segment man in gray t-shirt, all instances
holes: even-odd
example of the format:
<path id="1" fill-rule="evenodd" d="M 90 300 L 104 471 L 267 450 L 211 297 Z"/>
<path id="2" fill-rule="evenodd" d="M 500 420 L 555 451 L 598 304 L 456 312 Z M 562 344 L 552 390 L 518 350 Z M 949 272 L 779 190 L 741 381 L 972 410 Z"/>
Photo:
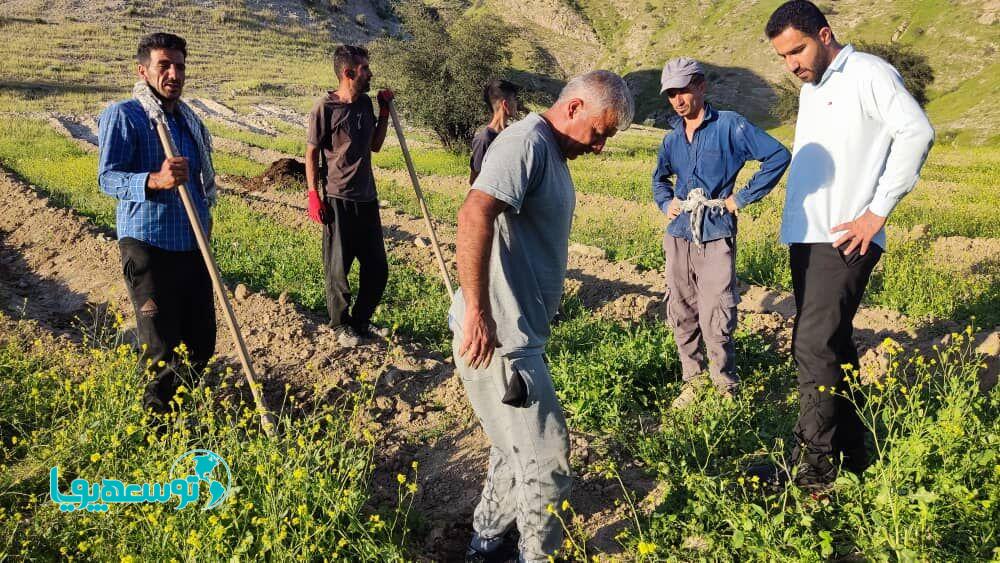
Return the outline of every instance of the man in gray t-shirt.
<path id="1" fill-rule="evenodd" d="M 461 289 L 456 293 L 449 315 L 456 366 L 471 403 L 491 443 L 490 465 L 480 502 L 473 517 L 474 533 L 466 559 L 472 560 L 512 558 L 506 536 L 516 525 L 520 533 L 519 551 L 521 561 L 545 561 L 562 543 L 562 526 L 556 515 L 568 494 L 570 484 L 568 431 L 543 355 L 552 320 L 558 310 L 566 271 L 569 236 L 576 196 L 566 160 L 601 151 L 607 139 L 630 124 L 633 113 L 632 97 L 622 77 L 607 71 L 594 71 L 570 80 L 553 107 L 541 114 L 532 114 L 502 132 L 494 142 L 458 215 L 457 258 Z"/>
<path id="2" fill-rule="evenodd" d="M 515 357 L 542 354 L 549 332 L 549 324 L 559 307 L 567 263 L 568 240 L 575 203 L 575 194 L 567 163 L 549 123 L 540 114 L 532 113 L 509 129 L 494 142 L 492 153 L 472 187 L 507 208 L 495 218 L 496 233 L 491 244 L 489 260 L 489 298 L 494 320 L 497 324 L 498 352 L 507 357 Z M 461 334 L 466 307 L 464 292 L 461 288 L 456 294 L 449 314 L 451 326 L 456 335 Z"/>

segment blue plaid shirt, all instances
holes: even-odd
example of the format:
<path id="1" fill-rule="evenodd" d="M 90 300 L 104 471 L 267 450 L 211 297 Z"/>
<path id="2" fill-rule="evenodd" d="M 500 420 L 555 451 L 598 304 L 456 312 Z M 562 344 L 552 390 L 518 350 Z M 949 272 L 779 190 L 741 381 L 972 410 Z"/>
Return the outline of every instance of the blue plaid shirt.
<path id="1" fill-rule="evenodd" d="M 737 207 L 741 208 L 762 198 L 773 189 L 789 164 L 791 154 L 782 144 L 739 114 L 731 111 L 718 111 L 706 103 L 704 121 L 695 132 L 691 143 L 687 140 L 683 118 L 675 115 L 670 122 L 673 130 L 666 134 L 659 151 L 658 162 L 652 178 L 652 190 L 655 203 L 665 214 L 673 198 L 686 199 L 692 189 L 702 188 L 709 199 L 724 199 L 733 193 L 736 177 L 748 160 L 761 161 L 761 168 L 734 197 Z M 705 242 L 734 236 L 736 232 L 736 218 L 730 212 L 709 210 L 704 215 L 701 240 Z M 692 241 L 689 212 L 683 212 L 667 226 L 667 232 L 675 237 Z M 671 177 L 676 177 L 676 182 L 671 182 Z"/>
<path id="2" fill-rule="evenodd" d="M 195 236 L 184 209 L 178 190 L 149 190 L 145 188 L 149 173 L 159 171 L 165 156 L 156 131 L 138 101 L 133 99 L 112 104 L 99 116 L 99 160 L 98 179 L 101 191 L 117 199 L 116 224 L 118 239 L 130 237 L 168 251 L 188 251 L 197 249 Z M 203 226 L 210 232 L 211 218 L 200 175 L 201 164 L 198 146 L 180 114 L 167 114 L 172 137 L 179 156 L 187 157 L 189 163 L 189 179 L 186 184 Z"/>

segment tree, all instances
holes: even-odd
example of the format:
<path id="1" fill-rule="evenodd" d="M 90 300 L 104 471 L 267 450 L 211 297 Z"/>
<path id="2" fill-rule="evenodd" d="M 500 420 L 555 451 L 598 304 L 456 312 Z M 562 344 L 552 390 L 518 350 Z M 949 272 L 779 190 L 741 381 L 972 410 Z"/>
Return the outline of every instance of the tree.
<path id="1" fill-rule="evenodd" d="M 399 14 L 410 37 L 380 39 L 372 48 L 372 63 L 375 68 L 376 80 L 391 78 L 390 86 L 398 93 L 400 110 L 415 122 L 432 130 L 447 149 L 453 152 L 463 152 L 468 149 L 476 127 L 484 122 L 487 114 L 482 95 L 484 85 L 490 79 L 505 76 L 511 56 L 507 46 L 513 31 L 496 18 L 480 15 L 461 17 L 448 22 L 435 10 L 416 2 L 410 2 L 399 7 Z"/>
<path id="2" fill-rule="evenodd" d="M 910 48 L 897 43 L 870 43 L 860 42 L 855 44 L 857 50 L 880 57 L 896 68 L 902 77 L 906 88 L 918 103 L 923 106 L 928 102 L 926 91 L 927 87 L 934 79 L 934 73 L 925 56 L 915 52 Z M 770 114 L 782 122 L 789 122 L 795 119 L 798 109 L 799 86 L 790 80 L 783 80 L 775 85 L 776 97 L 770 108 Z"/>
<path id="3" fill-rule="evenodd" d="M 915 52 L 910 48 L 898 43 L 872 43 L 860 42 L 856 44 L 857 50 L 875 55 L 885 60 L 899 71 L 903 79 L 905 87 L 922 107 L 927 104 L 926 88 L 934 79 L 934 72 L 924 55 Z"/>

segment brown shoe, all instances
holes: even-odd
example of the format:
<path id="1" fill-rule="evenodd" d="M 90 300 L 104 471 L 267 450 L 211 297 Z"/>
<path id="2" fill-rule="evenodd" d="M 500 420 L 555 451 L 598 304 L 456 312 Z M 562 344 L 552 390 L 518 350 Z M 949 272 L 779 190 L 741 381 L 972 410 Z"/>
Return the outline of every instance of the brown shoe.
<path id="1" fill-rule="evenodd" d="M 684 383 L 681 390 L 680 394 L 676 397 L 672 403 L 672 408 L 677 409 L 684 409 L 696 400 L 699 394 L 701 388 L 705 386 L 707 382 L 705 377 L 699 376 Z"/>
<path id="2" fill-rule="evenodd" d="M 722 398 L 731 400 L 735 399 L 737 388 L 735 387 L 725 387 L 721 388 L 717 387 L 716 389 L 718 393 Z"/>

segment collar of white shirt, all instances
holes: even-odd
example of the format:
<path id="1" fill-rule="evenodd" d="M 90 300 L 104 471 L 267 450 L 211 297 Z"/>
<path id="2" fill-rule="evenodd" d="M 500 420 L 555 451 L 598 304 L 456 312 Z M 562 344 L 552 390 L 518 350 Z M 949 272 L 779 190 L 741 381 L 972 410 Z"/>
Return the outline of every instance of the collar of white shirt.
<path id="1" fill-rule="evenodd" d="M 834 72 L 838 72 L 842 70 L 847 60 L 855 51 L 852 45 L 849 44 L 844 46 L 826 70 L 817 87 L 822 86 Z"/>

